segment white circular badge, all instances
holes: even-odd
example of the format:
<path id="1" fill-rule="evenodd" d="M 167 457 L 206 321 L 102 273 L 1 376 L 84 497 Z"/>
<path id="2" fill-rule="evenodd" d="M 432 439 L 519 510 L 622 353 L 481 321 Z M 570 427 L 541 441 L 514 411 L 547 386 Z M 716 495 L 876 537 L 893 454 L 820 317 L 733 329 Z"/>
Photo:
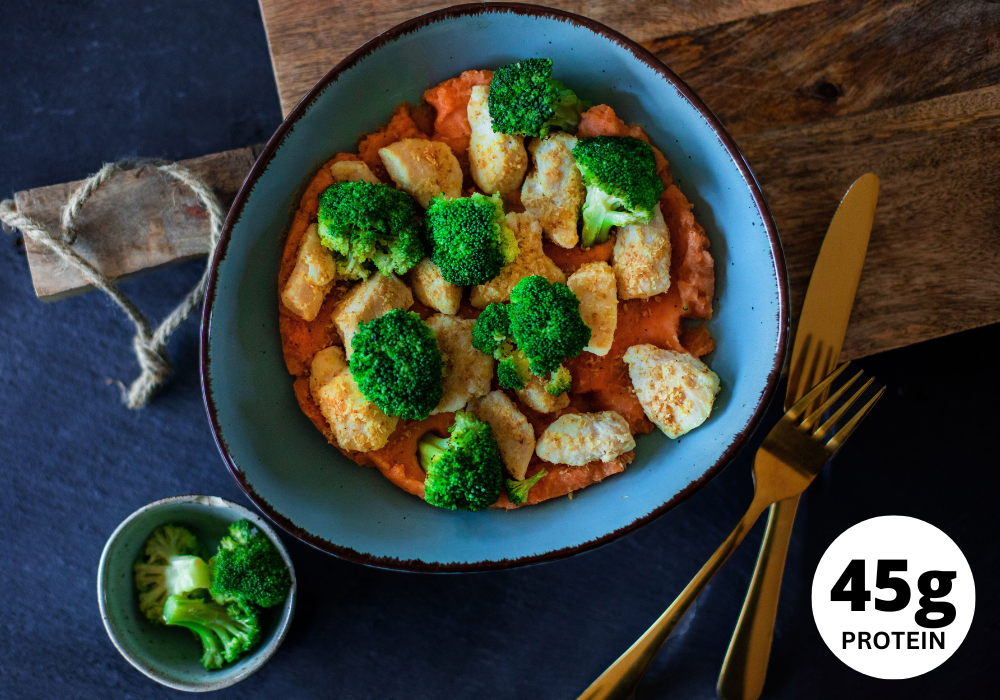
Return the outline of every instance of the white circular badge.
<path id="1" fill-rule="evenodd" d="M 922 520 L 901 516 L 881 516 L 864 521 L 843 532 L 824 553 L 813 578 L 812 604 L 815 623 L 825 643 L 840 660 L 858 672 L 881 679 L 903 679 L 921 675 L 944 663 L 962 643 L 971 625 L 975 607 L 975 585 L 968 562 L 955 542 L 938 528 Z"/>

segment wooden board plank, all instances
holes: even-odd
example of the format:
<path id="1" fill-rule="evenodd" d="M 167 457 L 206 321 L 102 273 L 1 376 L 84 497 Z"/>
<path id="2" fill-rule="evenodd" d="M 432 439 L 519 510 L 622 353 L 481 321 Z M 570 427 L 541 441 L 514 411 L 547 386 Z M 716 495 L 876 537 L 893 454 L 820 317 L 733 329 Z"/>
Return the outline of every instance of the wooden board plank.
<path id="1" fill-rule="evenodd" d="M 107 276 L 119 279 L 163 265 L 205 255 L 209 246 L 208 215 L 188 188 L 174 179 L 159 175 L 153 168 L 141 168 L 112 179 L 96 191 L 81 211 L 74 249 Z M 180 162 L 210 185 L 227 209 L 263 146 L 252 146 Z M 92 289 L 74 269 L 70 268 L 46 246 L 26 238 L 25 247 L 36 293 L 41 300 L 53 301 Z M 43 224 L 52 232 L 58 232 L 61 208 L 81 182 L 72 182 L 16 193 L 15 202 L 20 212 Z"/>
<path id="2" fill-rule="evenodd" d="M 968 0 L 908 0 L 892 2 L 857 2 L 853 0 L 831 0 L 651 41 L 646 46 L 683 78 L 720 118 L 734 136 L 883 109 L 1000 83 L 1000 4 Z"/>
<path id="3" fill-rule="evenodd" d="M 827 227 L 841 196 L 857 176 L 870 170 L 881 177 L 881 190 L 867 256 L 842 354 L 843 360 L 859 357 L 1000 321 L 1000 85 L 861 115 L 745 136 L 739 144 L 761 184 L 782 236 L 790 280 L 793 325 L 801 307 L 809 277 Z"/>
<path id="4" fill-rule="evenodd" d="M 283 113 L 287 115 L 312 86 L 344 57 L 374 36 L 412 17 L 458 3 L 429 0 L 404 0 L 388 3 L 377 0 L 259 0 L 268 40 Z M 713 2 L 692 2 L 688 0 L 547 0 L 535 3 L 580 14 L 599 21 L 640 42 L 650 41 L 659 37 L 811 3 L 816 0 L 717 0 Z"/>

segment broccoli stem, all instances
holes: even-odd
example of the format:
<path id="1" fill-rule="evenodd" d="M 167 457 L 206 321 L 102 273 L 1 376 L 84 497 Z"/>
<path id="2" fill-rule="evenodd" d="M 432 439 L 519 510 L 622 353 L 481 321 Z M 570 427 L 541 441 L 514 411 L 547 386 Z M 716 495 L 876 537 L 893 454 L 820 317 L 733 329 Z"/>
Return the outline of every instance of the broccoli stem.
<path id="1" fill-rule="evenodd" d="M 446 452 L 449 446 L 450 438 L 443 438 L 431 433 L 427 433 L 418 441 L 418 455 L 421 468 L 426 472 L 428 468 L 432 463 Z"/>
<path id="2" fill-rule="evenodd" d="M 608 195 L 595 187 L 589 187 L 582 211 L 582 216 L 584 223 L 581 239 L 581 247 L 586 249 L 596 244 L 603 243 L 608 240 L 610 230 L 613 225 L 613 221 L 609 216 Z"/>
<path id="3" fill-rule="evenodd" d="M 211 569 L 206 562 L 199 557 L 191 555 L 170 556 L 168 565 L 164 571 L 166 586 L 168 595 L 175 595 L 187 593 L 199 589 L 207 589 L 211 587 L 212 574 Z"/>

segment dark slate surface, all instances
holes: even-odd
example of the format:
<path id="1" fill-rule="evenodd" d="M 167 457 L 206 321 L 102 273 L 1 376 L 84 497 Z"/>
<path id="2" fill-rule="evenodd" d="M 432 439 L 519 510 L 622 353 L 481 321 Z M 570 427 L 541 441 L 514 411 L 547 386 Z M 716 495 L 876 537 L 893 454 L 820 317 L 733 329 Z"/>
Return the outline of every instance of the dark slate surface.
<path id="1" fill-rule="evenodd" d="M 992 679 L 998 615 L 990 590 L 997 575 L 995 397 L 1000 391 L 996 361 L 1000 325 L 867 359 L 861 363 L 889 386 L 876 412 L 805 497 L 793 539 L 766 698 L 968 698 Z M 140 698 L 181 697 L 140 675 L 119 656 L 104 633 L 95 596 L 96 566 L 105 539 L 126 515 L 150 501 L 174 494 L 206 493 L 247 503 L 218 457 L 203 411 L 196 364 L 198 321 L 185 322 L 170 347 L 178 372 L 168 388 L 147 409 L 132 413 L 121 405 L 117 380 L 129 382 L 136 374 L 127 321 L 103 297 L 93 294 L 47 305 L 35 300 L 20 240 L 0 237 L 0 526 L 0 586 L 4 602 L 0 638 L 0 698 Z M 729 531 L 751 499 L 749 457 L 760 435 L 741 457 L 690 500 L 641 531 L 594 552 L 540 567 L 480 575 L 430 576 L 378 571 L 338 561 L 287 538 L 302 584 L 300 604 L 290 636 L 269 665 L 239 686 L 217 693 L 225 698 L 573 698 L 660 613 Z M 0 33 L 2 193 L 85 177 L 107 160 L 130 155 L 185 158 L 264 141 L 281 119 L 256 2 L 5 1 Z M 883 513 L 924 518 L 942 528 L 963 547 L 979 583 L 979 610 L 966 643 L 946 665 L 915 681 L 870 680 L 841 664 L 823 645 L 812 621 L 808 592 L 812 572 L 826 546 L 848 526 Z M 639 698 L 713 698 L 715 680 L 749 577 L 763 525 L 759 524 L 662 651 L 639 691 Z M 152 317 L 160 319 L 202 272 L 198 262 L 126 283 L 125 288 Z M 772 408 L 761 429 L 777 420 Z"/>

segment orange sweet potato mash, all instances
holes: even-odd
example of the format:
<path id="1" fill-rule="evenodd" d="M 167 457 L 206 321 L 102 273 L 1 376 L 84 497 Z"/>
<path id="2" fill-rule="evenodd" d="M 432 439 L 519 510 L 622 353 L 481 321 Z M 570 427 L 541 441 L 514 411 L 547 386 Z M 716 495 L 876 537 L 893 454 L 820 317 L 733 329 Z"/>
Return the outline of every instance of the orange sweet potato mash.
<path id="1" fill-rule="evenodd" d="M 684 319 L 711 319 L 714 288 L 713 262 L 704 230 L 695 220 L 690 202 L 673 183 L 667 159 L 654 147 L 658 173 L 666 188 L 660 203 L 670 234 L 672 249 L 670 291 L 646 300 L 618 301 L 618 323 L 611 351 L 604 357 L 585 352 L 566 362 L 574 378 L 568 407 L 554 414 L 539 414 L 521 403 L 513 392 L 506 392 L 532 425 L 537 439 L 548 425 L 564 413 L 613 410 L 624 416 L 634 434 L 651 432 L 655 426 L 646 418 L 632 386 L 622 355 L 631 345 L 646 343 L 699 356 L 712 351 L 715 343 L 705 325 L 683 326 Z M 320 167 L 304 191 L 285 241 L 277 288 L 279 294 L 292 272 L 299 244 L 308 226 L 317 221 L 318 197 L 333 181 L 328 165 L 343 160 L 363 160 L 381 181 L 391 183 L 377 150 L 405 138 L 427 138 L 448 144 L 462 165 L 466 194 L 475 189 L 469 173 L 467 153 L 471 131 L 466 110 L 473 86 L 490 84 L 491 70 L 469 70 L 426 91 L 420 105 L 399 104 L 388 123 L 360 139 L 357 154 L 340 153 Z M 343 344 L 329 317 L 348 286 L 341 281 L 330 290 L 314 322 L 302 321 L 280 303 L 279 325 L 284 356 L 300 407 L 327 439 L 357 464 L 378 469 L 391 482 L 411 494 L 423 498 L 425 476 L 416 458 L 416 442 L 429 431 L 445 437 L 455 414 L 441 413 L 422 421 L 400 421 L 385 447 L 368 453 L 340 449 L 308 389 L 311 358 L 324 347 Z M 544 467 L 548 473 L 529 490 L 528 505 L 571 493 L 624 470 L 633 457 L 631 451 L 607 463 L 595 462 L 582 466 L 552 465 L 533 455 L 527 474 L 531 476 Z M 630 136 L 650 142 L 642 126 L 625 124 L 609 105 L 596 105 L 582 115 L 578 136 Z M 615 240 L 586 249 L 563 249 L 546 240 L 543 251 L 568 275 L 587 262 L 611 261 Z M 457 315 L 475 319 L 480 311 L 469 304 L 467 294 Z M 509 209 L 523 211 L 516 193 L 506 198 Z M 416 301 L 411 309 L 426 318 L 434 312 Z M 504 493 L 493 507 L 513 508 Z"/>

